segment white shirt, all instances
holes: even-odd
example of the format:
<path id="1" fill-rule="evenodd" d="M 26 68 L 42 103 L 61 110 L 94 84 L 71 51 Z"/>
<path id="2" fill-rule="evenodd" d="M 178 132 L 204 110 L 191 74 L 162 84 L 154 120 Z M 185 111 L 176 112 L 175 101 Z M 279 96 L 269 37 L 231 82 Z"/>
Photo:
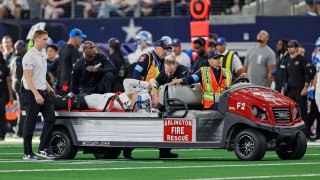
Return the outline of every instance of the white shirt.
<path id="1" fill-rule="evenodd" d="M 46 83 L 47 63 L 47 55 L 45 49 L 41 49 L 43 50 L 40 52 L 34 47 L 32 47 L 24 56 L 22 60 L 23 69 L 32 69 L 32 79 L 35 85 L 36 89 L 41 90 L 45 90 L 46 88 Z M 22 77 L 23 83 L 23 85 L 25 89 L 30 90 L 30 88 L 24 76 Z"/>
<path id="2" fill-rule="evenodd" d="M 137 48 L 135 52 L 129 54 L 128 57 L 129 64 L 132 64 L 138 61 L 139 57 L 143 54 L 149 53 L 148 52 L 153 50 L 155 48 L 151 47 L 148 47 L 143 50 L 140 49 L 142 48 Z"/>
<path id="3" fill-rule="evenodd" d="M 241 61 L 237 55 L 235 54 L 234 53 L 232 60 L 232 67 L 231 72 L 233 72 L 237 73 L 238 69 L 239 70 L 243 67 Z M 227 49 L 222 53 L 223 56 L 227 56 L 225 55 L 230 51 Z"/>
<path id="4" fill-rule="evenodd" d="M 173 53 L 165 58 L 169 57 L 173 56 L 171 55 L 175 56 L 176 63 L 177 61 L 179 64 L 184 66 L 188 69 L 190 68 L 191 64 L 191 60 L 189 56 L 184 52 L 182 52 L 177 56 L 176 57 L 174 53 Z"/>

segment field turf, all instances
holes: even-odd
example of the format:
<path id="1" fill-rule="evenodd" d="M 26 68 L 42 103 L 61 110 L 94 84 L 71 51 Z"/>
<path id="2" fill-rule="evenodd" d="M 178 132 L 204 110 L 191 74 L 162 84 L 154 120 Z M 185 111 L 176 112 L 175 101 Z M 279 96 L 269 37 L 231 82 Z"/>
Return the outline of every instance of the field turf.
<path id="1" fill-rule="evenodd" d="M 302 160 L 286 161 L 281 160 L 276 156 L 275 152 L 268 152 L 262 161 L 250 162 L 239 161 L 233 152 L 229 152 L 225 150 L 175 149 L 172 151 L 179 154 L 179 158 L 174 160 L 164 159 L 158 159 L 158 150 L 145 148 L 141 149 L 135 149 L 133 153 L 135 159 L 131 160 L 125 160 L 121 154 L 119 159 L 109 160 L 96 160 L 92 154 L 85 154 L 79 152 L 74 160 L 57 160 L 53 161 L 45 160 L 40 160 L 33 162 L 22 160 L 23 154 L 22 142 L 0 142 L 0 179 L 4 180 L 9 179 L 18 179 L 22 180 L 29 179 L 43 179 L 47 180 L 54 179 L 133 179 L 214 179 L 309 179 L 320 179 L 320 144 L 316 143 L 308 146 L 307 152 Z M 39 146 L 35 143 L 34 152 Z"/>

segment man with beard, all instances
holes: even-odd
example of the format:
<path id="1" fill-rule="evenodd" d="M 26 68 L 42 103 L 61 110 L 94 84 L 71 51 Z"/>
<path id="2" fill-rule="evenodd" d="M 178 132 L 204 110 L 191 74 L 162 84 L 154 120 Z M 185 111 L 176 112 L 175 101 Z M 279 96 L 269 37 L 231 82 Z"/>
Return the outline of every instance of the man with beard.
<path id="1" fill-rule="evenodd" d="M 90 94 L 94 93 L 98 93 L 102 94 L 112 92 L 114 91 L 114 85 L 116 69 L 114 65 L 109 58 L 103 55 L 96 52 L 95 44 L 90 41 L 85 41 L 83 44 L 83 53 L 84 57 L 80 58 L 75 65 L 72 72 L 71 88 L 71 92 L 75 94 L 82 93 Z"/>
<path id="2" fill-rule="evenodd" d="M 307 97 L 309 84 L 311 79 L 310 68 L 310 63 L 302 56 L 298 53 L 299 43 L 295 40 L 289 41 L 287 46 L 288 48 L 288 53 L 290 57 L 287 64 L 287 72 L 285 78 L 285 82 L 284 87 L 281 92 L 293 100 L 298 104 L 301 114 L 302 119 L 305 123 L 305 127 L 308 127 L 307 108 Z M 309 137 L 309 131 L 304 128 L 303 131 L 308 139 Z"/>
<path id="3" fill-rule="evenodd" d="M 258 42 L 257 46 L 254 47 L 249 50 L 245 59 L 245 62 L 243 67 L 243 71 L 247 74 L 249 79 L 251 83 L 262 86 L 266 87 L 270 87 L 272 79 L 272 71 L 274 70 L 275 66 L 276 59 L 275 58 L 275 54 L 271 48 L 267 45 L 267 43 L 269 39 L 269 35 L 267 31 L 263 30 L 262 29 L 257 36 L 257 40 Z"/>
<path id="4" fill-rule="evenodd" d="M 276 91 L 281 92 L 282 87 L 284 87 L 284 83 L 285 73 L 287 69 L 287 65 L 289 57 L 290 57 L 287 51 L 287 47 L 288 41 L 286 40 L 279 40 L 276 47 L 277 51 L 276 64 L 276 72 L 274 76 L 275 85 L 275 89 Z"/>
<path id="5" fill-rule="evenodd" d="M 67 43 L 68 44 L 63 45 L 59 50 L 60 68 L 61 66 L 59 80 L 60 84 L 59 85 L 62 91 L 67 92 L 68 92 L 71 80 L 71 73 L 73 66 L 81 56 L 80 51 L 79 53 L 78 49 L 82 42 L 82 40 L 88 37 L 84 34 L 83 34 L 81 30 L 77 29 L 73 29 L 70 33 L 70 37 Z"/>
<path id="6" fill-rule="evenodd" d="M 206 42 L 203 38 L 199 38 L 194 41 L 194 48 L 197 54 L 197 58 L 194 60 L 193 65 L 193 72 L 197 72 L 201 67 L 207 67 L 209 66 L 208 59 L 208 54 L 206 48 Z"/>

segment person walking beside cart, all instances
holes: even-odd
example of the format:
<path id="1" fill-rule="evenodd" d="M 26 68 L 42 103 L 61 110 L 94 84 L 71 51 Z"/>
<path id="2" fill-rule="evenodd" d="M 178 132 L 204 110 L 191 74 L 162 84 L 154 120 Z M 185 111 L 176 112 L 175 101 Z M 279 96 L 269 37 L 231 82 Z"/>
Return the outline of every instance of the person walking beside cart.
<path id="1" fill-rule="evenodd" d="M 33 134 L 36 124 L 37 117 L 39 112 L 41 112 L 44 119 L 44 126 L 40 138 L 40 142 L 39 149 L 37 155 L 48 159 L 52 159 L 55 157 L 47 152 L 47 148 L 54 126 L 55 122 L 55 118 L 54 107 L 50 93 L 53 94 L 55 93 L 51 87 L 46 80 L 47 62 L 47 56 L 45 51 L 45 47 L 47 46 L 48 37 L 48 33 L 43 30 L 37 30 L 34 34 L 34 46 L 27 52 L 23 58 L 22 62 L 23 66 L 23 75 L 22 80 L 23 90 L 22 90 L 26 111 L 26 116 L 23 133 L 24 147 L 24 160 L 37 160 L 38 158 L 32 151 L 32 140 Z"/>
<path id="2" fill-rule="evenodd" d="M 188 85 L 195 83 L 200 82 L 202 87 L 203 93 L 202 103 L 205 109 L 216 110 L 218 109 L 218 101 L 221 93 L 227 88 L 231 86 L 232 80 L 232 76 L 231 71 L 223 68 L 221 68 L 221 59 L 222 55 L 217 51 L 210 51 L 208 55 L 208 60 L 210 67 L 202 67 L 194 74 L 185 78 L 176 79 L 171 82 L 171 85 L 175 85 L 179 84 Z"/>

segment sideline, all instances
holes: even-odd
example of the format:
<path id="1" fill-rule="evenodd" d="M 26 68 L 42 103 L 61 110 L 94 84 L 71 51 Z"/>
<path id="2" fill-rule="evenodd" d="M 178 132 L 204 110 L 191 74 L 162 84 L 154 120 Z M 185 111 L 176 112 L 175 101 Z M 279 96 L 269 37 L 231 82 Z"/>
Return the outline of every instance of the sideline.
<path id="1" fill-rule="evenodd" d="M 21 169 L 13 170 L 0 170 L 0 173 L 8 173 L 27 172 L 53 172 L 74 171 L 102 171 L 123 170 L 135 170 L 164 169 L 183 169 L 204 168 L 218 168 L 239 167 L 254 167 L 261 166 L 259 167 L 278 166 L 286 166 L 291 165 L 289 166 L 294 166 L 299 165 L 297 166 L 306 165 L 320 165 L 320 162 L 311 162 L 307 163 L 282 163 L 262 164 L 249 164 L 245 165 L 243 164 L 223 165 L 218 165 L 198 166 L 169 166 L 149 167 L 134 167 L 114 168 L 76 168 L 72 169 L 72 168 L 52 169 L 31 169 L 25 170 Z"/>
<path id="2" fill-rule="evenodd" d="M 263 179 L 280 178 L 297 177 L 316 177 L 320 176 L 320 174 L 297 174 L 295 175 L 282 175 L 266 176 L 253 176 L 237 177 L 233 177 L 217 178 L 213 178 L 197 179 L 189 179 L 192 180 L 225 180 L 242 179 Z"/>

